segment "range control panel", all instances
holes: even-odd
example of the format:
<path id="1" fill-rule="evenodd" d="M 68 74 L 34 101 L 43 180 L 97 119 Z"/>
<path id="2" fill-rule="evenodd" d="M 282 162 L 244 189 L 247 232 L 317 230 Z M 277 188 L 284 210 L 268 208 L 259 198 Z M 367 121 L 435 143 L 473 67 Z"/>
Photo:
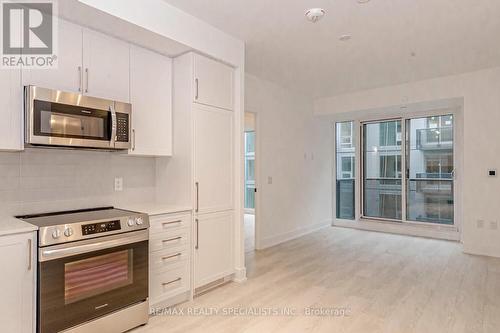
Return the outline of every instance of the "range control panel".
<path id="1" fill-rule="evenodd" d="M 99 223 L 91 224 L 86 224 L 81 226 L 82 230 L 82 235 L 88 235 L 107 232 L 112 231 L 120 230 L 121 228 L 120 220 L 115 220 L 117 221 L 112 221 Z"/>

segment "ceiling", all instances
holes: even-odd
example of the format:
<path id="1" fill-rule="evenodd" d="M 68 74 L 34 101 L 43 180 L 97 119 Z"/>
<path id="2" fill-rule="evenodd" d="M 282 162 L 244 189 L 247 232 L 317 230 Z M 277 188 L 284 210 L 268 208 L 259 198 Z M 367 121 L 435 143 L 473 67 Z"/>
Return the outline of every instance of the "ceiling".
<path id="1" fill-rule="evenodd" d="M 296 91 L 316 98 L 360 90 L 459 73 L 500 65 L 500 0 L 372 0 L 364 5 L 353 0 L 164 0 L 175 6 L 246 42 L 246 71 L 257 76 L 277 83 Z M 323 7 L 328 14 L 315 25 L 305 20 L 304 11 L 311 7 Z M 345 43 L 338 38 L 345 34 L 351 34 L 353 38 Z"/>
<path id="2" fill-rule="evenodd" d="M 58 1 L 58 13 L 60 17 L 83 26 L 89 26 L 90 28 L 127 41 L 162 54 L 173 57 L 191 50 L 191 48 L 161 35 L 152 32 L 129 22 L 123 20 L 75 0 Z"/>

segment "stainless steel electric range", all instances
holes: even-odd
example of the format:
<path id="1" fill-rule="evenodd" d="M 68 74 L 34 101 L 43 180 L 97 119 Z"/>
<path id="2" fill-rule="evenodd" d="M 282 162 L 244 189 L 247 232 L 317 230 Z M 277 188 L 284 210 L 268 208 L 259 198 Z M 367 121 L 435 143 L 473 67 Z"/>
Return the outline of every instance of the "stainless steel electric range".
<path id="1" fill-rule="evenodd" d="M 37 324 L 38 332 L 45 333 L 62 332 L 122 332 L 147 323 L 148 319 L 148 236 L 149 220 L 148 215 L 109 207 L 18 217 L 23 220 L 39 227 L 38 236 L 38 255 Z"/>

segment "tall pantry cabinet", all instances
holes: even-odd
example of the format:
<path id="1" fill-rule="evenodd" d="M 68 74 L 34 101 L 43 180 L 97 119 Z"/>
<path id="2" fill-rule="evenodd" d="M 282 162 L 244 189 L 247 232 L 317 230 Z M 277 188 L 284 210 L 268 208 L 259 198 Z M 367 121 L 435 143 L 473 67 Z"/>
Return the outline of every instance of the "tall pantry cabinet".
<path id="1" fill-rule="evenodd" d="M 234 203 L 234 137 L 234 68 L 195 53 L 190 52 L 174 59 L 174 120 L 176 128 L 183 128 L 174 133 L 174 145 L 190 149 L 191 153 L 182 161 L 178 161 L 179 169 L 183 166 L 190 170 L 190 175 L 184 178 L 189 181 L 192 190 L 191 195 L 195 211 L 193 227 L 194 289 L 200 288 L 217 281 L 234 273 L 234 226 L 235 222 Z"/>

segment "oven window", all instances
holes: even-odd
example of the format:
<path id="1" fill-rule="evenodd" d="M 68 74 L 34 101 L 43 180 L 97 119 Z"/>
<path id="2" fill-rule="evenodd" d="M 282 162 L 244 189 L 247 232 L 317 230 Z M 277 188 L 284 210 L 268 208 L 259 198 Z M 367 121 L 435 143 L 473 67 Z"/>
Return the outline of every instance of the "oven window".
<path id="1" fill-rule="evenodd" d="M 66 305 L 129 285 L 133 284 L 133 267 L 132 263 L 133 253 L 133 249 L 129 249 L 93 257 L 77 261 L 66 263 L 64 269 L 64 274 L 65 291 L 64 296 Z"/>

